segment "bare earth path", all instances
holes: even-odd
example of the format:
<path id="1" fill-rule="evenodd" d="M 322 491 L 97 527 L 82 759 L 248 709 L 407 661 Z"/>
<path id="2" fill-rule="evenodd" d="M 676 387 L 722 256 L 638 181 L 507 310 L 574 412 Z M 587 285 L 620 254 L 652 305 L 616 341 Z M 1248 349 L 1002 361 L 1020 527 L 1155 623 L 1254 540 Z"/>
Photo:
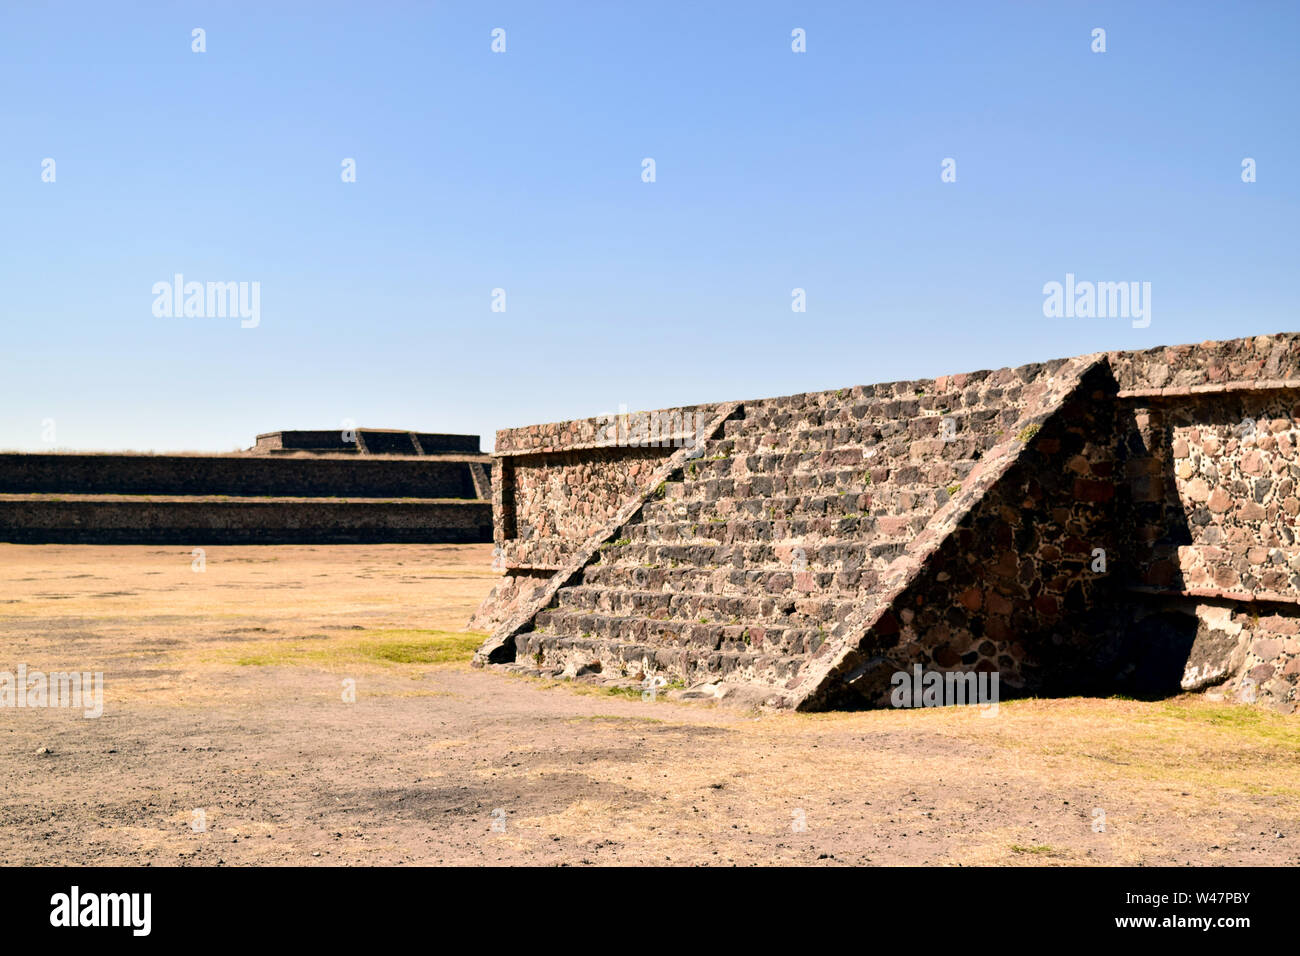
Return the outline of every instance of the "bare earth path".
<path id="1" fill-rule="evenodd" d="M 587 864 L 1173 864 L 1300 864 L 1300 719 L 1191 697 L 1159 702 L 1072 699 L 1004 703 L 993 718 L 965 708 L 824 715 L 768 715 L 614 695 L 593 688 L 521 679 L 467 667 L 476 636 L 456 633 L 491 586 L 490 546 L 211 547 L 199 572 L 189 548 L 0 545 L 0 671 L 104 671 L 104 716 L 86 720 L 80 710 L 0 708 L 0 832 L 7 864 Z"/>

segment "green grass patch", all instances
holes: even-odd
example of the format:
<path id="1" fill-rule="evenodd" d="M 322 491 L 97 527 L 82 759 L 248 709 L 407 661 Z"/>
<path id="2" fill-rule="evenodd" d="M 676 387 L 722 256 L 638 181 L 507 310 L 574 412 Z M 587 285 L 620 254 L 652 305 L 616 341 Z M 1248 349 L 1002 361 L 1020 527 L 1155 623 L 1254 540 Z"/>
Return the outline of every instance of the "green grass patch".
<path id="1" fill-rule="evenodd" d="M 442 665 L 468 662 L 486 635 L 476 632 L 453 632 L 413 629 L 373 630 L 358 636 L 270 642 L 251 647 L 240 647 L 231 652 L 236 666 L 274 666 L 311 665 L 330 667 L 362 663 L 374 663 L 384 665 Z"/>
<path id="2" fill-rule="evenodd" d="M 1013 853 L 1049 856 L 1056 856 L 1061 855 L 1060 851 L 1048 845 L 1040 845 L 1026 846 L 1018 844 L 1013 844 L 1009 846 Z"/>
<path id="3" fill-rule="evenodd" d="M 619 685 L 617 686 L 609 686 L 600 688 L 606 695 L 615 697 L 638 700 L 642 699 L 643 688 L 636 685 Z"/>
<path id="4" fill-rule="evenodd" d="M 1195 699 L 1179 699 L 1163 703 L 1160 710 L 1161 715 L 1194 725 L 1223 732 L 1228 736 L 1280 743 L 1300 754 L 1300 722 L 1260 706 L 1252 706 L 1236 703 L 1210 703 Z"/>

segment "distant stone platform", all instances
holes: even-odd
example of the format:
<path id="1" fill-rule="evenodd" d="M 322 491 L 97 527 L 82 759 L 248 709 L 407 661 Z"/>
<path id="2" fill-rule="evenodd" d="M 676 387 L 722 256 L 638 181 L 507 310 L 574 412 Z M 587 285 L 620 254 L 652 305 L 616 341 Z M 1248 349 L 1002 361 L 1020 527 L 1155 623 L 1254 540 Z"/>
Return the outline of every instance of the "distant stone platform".
<path id="1" fill-rule="evenodd" d="M 432 433 L 387 429 L 358 428 L 350 430 L 311 431 L 305 430 L 279 431 L 259 435 L 251 452 L 255 454 L 342 454 L 428 456 L 439 455 L 480 455 L 480 436 Z"/>
<path id="2" fill-rule="evenodd" d="M 480 454 L 478 436 L 442 435 L 359 428 L 356 436 L 362 448 L 349 451 L 330 445 L 328 436 L 341 439 L 341 432 L 276 432 L 261 436 L 253 451 L 224 455 L 167 455 L 116 453 L 0 454 L 0 540 L 18 543 L 169 543 L 173 544 L 296 543 L 468 543 L 491 541 L 490 456 Z M 380 435 L 371 449 L 366 438 Z"/>

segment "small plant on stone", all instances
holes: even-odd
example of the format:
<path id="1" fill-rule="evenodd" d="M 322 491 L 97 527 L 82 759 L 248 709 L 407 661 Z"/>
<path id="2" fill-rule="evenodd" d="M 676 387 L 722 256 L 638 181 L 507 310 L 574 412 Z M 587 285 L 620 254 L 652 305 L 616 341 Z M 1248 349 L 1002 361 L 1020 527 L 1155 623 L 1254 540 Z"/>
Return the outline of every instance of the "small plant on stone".
<path id="1" fill-rule="evenodd" d="M 1018 433 L 1017 439 L 1023 443 L 1027 443 L 1037 434 L 1041 427 L 1039 424 L 1032 424 L 1027 426 Z"/>

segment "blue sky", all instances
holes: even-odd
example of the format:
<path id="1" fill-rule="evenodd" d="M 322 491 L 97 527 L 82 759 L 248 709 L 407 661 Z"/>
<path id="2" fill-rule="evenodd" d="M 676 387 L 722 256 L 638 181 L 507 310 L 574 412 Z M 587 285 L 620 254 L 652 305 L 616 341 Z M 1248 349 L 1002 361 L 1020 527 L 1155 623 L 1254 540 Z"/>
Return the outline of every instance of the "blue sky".
<path id="1" fill-rule="evenodd" d="M 42 422 L 54 419 L 58 448 L 233 450 L 265 430 L 363 425 L 492 435 L 497 428 L 631 409 L 771 395 L 1017 364 L 1073 354 L 1297 329 L 1300 186 L 1297 181 L 1300 3 L 645 3 L 10 3 L 0 7 L 0 324 L 0 448 L 44 450 Z M 1042 286 L 1070 272 L 1085 280 L 1151 282 L 1151 326 L 1139 330 L 1124 318 L 1044 318 Z M 235 318 L 155 317 L 153 285 L 179 272 L 188 280 L 261 282 L 260 325 L 245 330 Z M 1257 160 L 1257 182 L 1241 182 L 1242 158 Z M 807 312 L 791 312 L 791 289 L 806 289 Z M 955 158 L 957 182 L 940 182 L 940 163 Z M 791 52 L 793 28 L 806 30 L 807 53 Z M 356 159 L 357 182 L 341 182 L 343 159 Z M 506 312 L 491 312 L 492 289 L 506 289 Z M 205 29 L 207 52 L 191 52 L 193 28 Z M 506 29 L 506 53 L 490 51 L 495 27 Z M 56 182 L 41 182 L 43 158 L 56 160 Z M 1095 27 L 1106 29 L 1106 53 L 1091 52 Z M 656 182 L 641 181 L 644 157 L 656 160 Z"/>

